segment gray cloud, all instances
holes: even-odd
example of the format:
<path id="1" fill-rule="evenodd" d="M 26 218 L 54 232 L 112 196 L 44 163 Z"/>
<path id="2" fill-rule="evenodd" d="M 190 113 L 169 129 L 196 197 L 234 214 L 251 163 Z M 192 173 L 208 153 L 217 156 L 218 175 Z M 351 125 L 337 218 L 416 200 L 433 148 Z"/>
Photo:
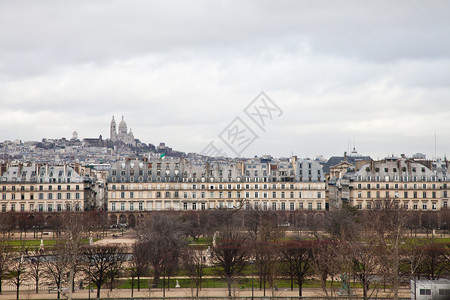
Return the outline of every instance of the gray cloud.
<path id="1" fill-rule="evenodd" d="M 428 138 L 438 131 L 441 156 L 449 149 L 449 117 L 450 23 L 448 19 L 450 7 L 446 1 L 423 2 L 419 1 L 275 1 L 220 2 L 200 1 L 80 1 L 72 2 L 50 1 L 1 1 L 0 9 L 0 137 L 7 139 L 39 140 L 43 137 L 68 137 L 75 128 L 82 137 L 107 136 L 110 117 L 123 115 L 136 136 L 145 142 L 157 143 L 163 141 L 177 149 L 200 152 L 209 141 L 214 139 L 235 116 L 243 116 L 242 110 L 263 89 L 284 111 L 283 116 L 269 125 L 266 132 L 244 153 L 249 156 L 256 154 L 290 155 L 292 151 L 302 156 L 339 154 L 347 150 L 349 137 L 357 136 L 358 146 L 365 154 L 381 156 L 391 153 L 434 152 Z"/>

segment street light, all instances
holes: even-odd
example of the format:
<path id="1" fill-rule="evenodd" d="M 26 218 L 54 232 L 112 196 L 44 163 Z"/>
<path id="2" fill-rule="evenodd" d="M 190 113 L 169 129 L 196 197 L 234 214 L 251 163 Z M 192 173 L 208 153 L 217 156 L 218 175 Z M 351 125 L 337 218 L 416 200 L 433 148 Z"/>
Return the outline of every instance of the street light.
<path id="1" fill-rule="evenodd" d="M 250 260 L 250 263 L 252 267 L 252 273 L 251 277 L 252 281 L 252 294 L 251 299 L 253 300 L 254 298 L 254 291 L 253 276 L 253 269 L 254 261 L 252 260 Z"/>
<path id="2" fill-rule="evenodd" d="M 91 266 L 93 266 L 92 263 L 89 263 L 89 279 L 88 292 L 88 296 L 89 294 L 88 298 L 91 299 Z"/>

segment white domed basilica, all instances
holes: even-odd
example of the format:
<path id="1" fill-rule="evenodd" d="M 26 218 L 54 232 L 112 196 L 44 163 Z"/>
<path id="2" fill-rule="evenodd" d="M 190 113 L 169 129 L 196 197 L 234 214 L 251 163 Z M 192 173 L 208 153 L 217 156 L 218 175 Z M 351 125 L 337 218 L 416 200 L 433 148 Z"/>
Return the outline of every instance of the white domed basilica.
<path id="1" fill-rule="evenodd" d="M 122 142 L 130 146 L 136 146 L 136 142 L 133 134 L 131 129 L 131 127 L 129 132 L 128 132 L 126 123 L 123 116 L 121 122 L 119 123 L 118 132 L 117 132 L 115 119 L 113 115 L 113 117 L 110 126 L 110 140 L 114 142 Z"/>

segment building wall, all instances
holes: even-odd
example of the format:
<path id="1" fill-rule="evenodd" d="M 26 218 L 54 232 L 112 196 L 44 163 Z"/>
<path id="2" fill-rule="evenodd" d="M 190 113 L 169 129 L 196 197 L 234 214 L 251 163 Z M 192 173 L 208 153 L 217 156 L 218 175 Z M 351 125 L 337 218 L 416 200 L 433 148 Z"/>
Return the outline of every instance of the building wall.
<path id="1" fill-rule="evenodd" d="M 10 182 L 2 182 L 0 185 L 0 210 L 3 212 L 9 211 L 26 212 L 40 212 L 84 210 L 89 196 L 85 183 L 43 184 L 38 183 Z"/>
<path id="2" fill-rule="evenodd" d="M 208 183 L 129 183 L 111 184 L 108 193 L 108 211 L 133 211 L 172 210 L 203 210 L 221 208 L 229 208 L 252 207 L 265 210 L 295 210 L 300 209 L 325 210 L 325 183 L 319 183 L 302 184 L 296 183 L 243 183 L 231 182 L 223 183 L 212 182 Z"/>
<path id="3" fill-rule="evenodd" d="M 448 190 L 449 183 L 445 172 L 441 171 L 437 172 L 420 163 L 403 159 L 396 160 L 386 160 L 373 162 L 364 166 L 351 177 L 350 186 L 350 204 L 360 209 L 376 209 L 380 208 L 384 200 L 392 200 L 394 205 L 410 210 L 440 210 L 448 208 L 449 191 Z"/>

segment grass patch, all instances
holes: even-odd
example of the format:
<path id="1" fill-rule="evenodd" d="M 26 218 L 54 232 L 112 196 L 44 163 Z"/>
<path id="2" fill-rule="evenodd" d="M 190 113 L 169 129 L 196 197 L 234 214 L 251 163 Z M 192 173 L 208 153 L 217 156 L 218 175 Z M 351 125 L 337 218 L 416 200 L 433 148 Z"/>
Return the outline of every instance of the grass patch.
<path id="1" fill-rule="evenodd" d="M 6 245 L 11 246 L 14 251 L 17 251 L 29 248 L 28 250 L 32 251 L 34 247 L 35 248 L 38 248 L 41 244 L 41 240 L 39 239 L 35 239 L 37 240 L 8 240 L 4 242 Z M 55 245 L 58 241 L 59 240 L 49 239 L 44 239 L 43 241 L 44 247 L 50 247 Z M 87 244 L 89 243 L 89 239 L 82 239 L 81 242 L 83 244 Z M 97 239 L 93 239 L 94 242 L 99 240 Z"/>

